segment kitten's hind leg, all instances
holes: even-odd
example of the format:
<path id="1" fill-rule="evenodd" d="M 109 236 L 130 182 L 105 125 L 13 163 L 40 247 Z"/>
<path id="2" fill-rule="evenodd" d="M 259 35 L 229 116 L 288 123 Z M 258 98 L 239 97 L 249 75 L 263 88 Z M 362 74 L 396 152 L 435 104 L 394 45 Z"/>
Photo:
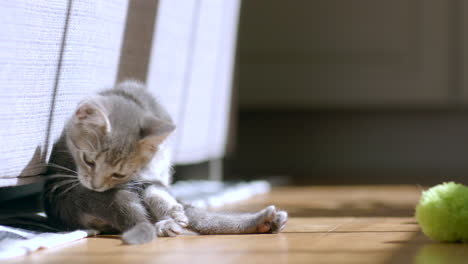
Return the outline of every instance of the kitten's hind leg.
<path id="1" fill-rule="evenodd" d="M 286 224 L 288 216 L 287 212 L 283 211 L 276 211 L 275 206 L 269 206 L 261 211 L 258 218 L 257 229 L 258 233 L 277 233 L 281 232 L 284 228 Z"/>
<path id="2" fill-rule="evenodd" d="M 287 221 L 288 217 L 288 213 L 285 211 L 278 211 L 273 221 L 273 223 L 272 227 L 270 231 L 273 233 L 278 233 L 282 231 L 286 226 Z"/>
<path id="3" fill-rule="evenodd" d="M 284 211 L 277 211 L 274 206 L 270 206 L 256 213 L 240 213 L 236 214 L 228 213 L 210 212 L 203 209 L 190 206 L 185 207 L 186 214 L 189 219 L 189 226 L 186 228 L 201 234 L 236 234 L 259 233 L 278 233 L 284 228 L 287 220 L 287 213 Z"/>

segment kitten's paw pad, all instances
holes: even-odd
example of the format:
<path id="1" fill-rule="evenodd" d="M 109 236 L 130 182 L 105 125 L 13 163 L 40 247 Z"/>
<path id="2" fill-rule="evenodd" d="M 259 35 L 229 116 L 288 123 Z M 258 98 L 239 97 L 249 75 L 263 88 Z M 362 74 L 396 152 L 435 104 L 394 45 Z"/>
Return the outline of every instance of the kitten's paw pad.
<path id="1" fill-rule="evenodd" d="M 288 215 L 286 211 L 277 211 L 272 223 L 271 230 L 269 230 L 273 233 L 278 233 L 282 231 L 285 227 L 287 222 L 288 216 Z"/>
<path id="2" fill-rule="evenodd" d="M 271 231 L 272 227 L 273 220 L 275 219 L 276 214 L 276 210 L 275 206 L 268 206 L 267 208 L 263 209 L 260 213 L 257 226 L 257 232 L 262 233 L 266 233 Z"/>
<path id="3" fill-rule="evenodd" d="M 126 244 L 131 244 L 129 245 L 138 244 L 142 244 L 150 242 L 156 237 L 155 228 L 149 223 L 140 223 L 135 226 L 122 234 L 122 241 Z"/>
<path id="4" fill-rule="evenodd" d="M 171 211 L 171 216 L 174 221 L 182 227 L 187 227 L 188 225 L 188 220 L 187 216 L 186 216 L 182 205 L 179 204 L 179 205 L 174 206 Z"/>
<path id="5" fill-rule="evenodd" d="M 181 233 L 183 230 L 181 226 L 172 219 L 167 219 L 165 220 L 158 221 L 155 225 L 157 237 L 174 237 Z"/>

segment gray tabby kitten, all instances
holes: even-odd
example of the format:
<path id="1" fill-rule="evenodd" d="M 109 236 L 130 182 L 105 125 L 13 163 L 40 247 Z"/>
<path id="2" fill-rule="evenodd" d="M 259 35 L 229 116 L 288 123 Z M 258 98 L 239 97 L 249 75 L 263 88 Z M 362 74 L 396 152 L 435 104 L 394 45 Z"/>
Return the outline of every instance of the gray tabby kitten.
<path id="1" fill-rule="evenodd" d="M 287 212 L 277 211 L 273 205 L 255 213 L 237 214 L 215 213 L 184 204 L 176 200 L 170 193 L 169 187 L 171 180 L 171 157 L 165 141 L 175 128 L 171 118 L 162 106 L 150 95 L 142 84 L 134 81 L 127 81 L 82 101 L 66 125 L 61 136 L 54 146 L 49 163 L 48 175 L 43 194 L 45 210 L 52 224 L 65 230 L 71 230 L 81 228 L 98 230 L 107 233 L 122 233 L 122 240 L 128 244 L 137 244 L 149 242 L 157 236 L 175 236 L 185 229 L 203 234 L 277 233 L 284 228 L 287 218 Z"/>

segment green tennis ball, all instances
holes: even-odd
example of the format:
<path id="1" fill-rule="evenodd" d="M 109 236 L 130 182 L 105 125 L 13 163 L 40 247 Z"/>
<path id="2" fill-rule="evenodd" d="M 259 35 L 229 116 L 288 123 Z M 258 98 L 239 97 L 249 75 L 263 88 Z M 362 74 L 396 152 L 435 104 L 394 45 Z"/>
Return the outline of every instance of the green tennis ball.
<path id="1" fill-rule="evenodd" d="M 468 187 L 461 184 L 457 184 L 453 182 L 450 182 L 437 185 L 423 192 L 420 201 L 416 208 L 416 218 L 422 229 L 423 233 L 433 240 L 443 242 L 468 242 Z"/>

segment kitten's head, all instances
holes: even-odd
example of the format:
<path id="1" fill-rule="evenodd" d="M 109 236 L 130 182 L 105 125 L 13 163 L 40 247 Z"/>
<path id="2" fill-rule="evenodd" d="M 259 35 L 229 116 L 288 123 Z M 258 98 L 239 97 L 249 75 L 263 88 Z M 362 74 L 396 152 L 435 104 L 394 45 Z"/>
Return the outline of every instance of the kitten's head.
<path id="1" fill-rule="evenodd" d="M 157 118 L 136 105 L 126 101 L 122 98 L 103 96 L 96 96 L 82 101 L 65 129 L 67 145 L 76 163 L 78 175 L 81 184 L 90 189 L 97 191 L 105 191 L 119 184 L 125 183 L 135 178 L 137 174 L 152 158 L 160 146 L 175 128 L 171 120 L 162 120 Z"/>

